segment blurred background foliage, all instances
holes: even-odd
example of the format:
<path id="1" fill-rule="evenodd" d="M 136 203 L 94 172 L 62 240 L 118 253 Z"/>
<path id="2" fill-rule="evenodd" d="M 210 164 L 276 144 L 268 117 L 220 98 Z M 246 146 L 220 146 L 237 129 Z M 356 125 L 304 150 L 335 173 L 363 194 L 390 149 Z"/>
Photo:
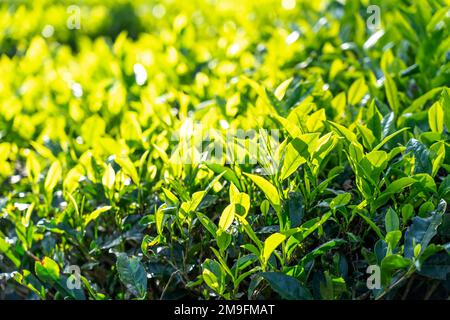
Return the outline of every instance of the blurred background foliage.
<path id="1" fill-rule="evenodd" d="M 388 201 L 399 213 L 405 211 L 405 220 L 397 227 L 406 232 L 412 215 L 444 214 L 439 200 L 450 198 L 448 127 L 448 101 L 444 93 L 450 82 L 449 0 L 399 1 L 352 0 L 342 1 L 274 0 L 180 1 L 35 1 L 0 1 L 0 206 L 3 216 L 0 220 L 0 249 L 7 258 L 0 260 L 2 276 L 0 298 L 86 298 L 127 298 L 140 295 L 147 285 L 129 293 L 123 273 L 119 280 L 118 271 L 138 262 L 126 256 L 144 256 L 143 263 L 150 277 L 147 298 L 212 297 L 233 298 L 246 296 L 253 283 L 249 273 L 242 283 L 220 290 L 206 281 L 208 273 L 221 268 L 210 248 L 216 245 L 193 211 L 183 212 L 213 180 L 212 194 L 199 208 L 215 223 L 228 203 L 229 180 L 236 175 L 242 191 L 252 196 L 249 220 L 261 241 L 280 227 L 278 217 L 265 198 L 244 173 L 256 173 L 253 166 L 233 166 L 224 184 L 214 180 L 218 172 L 204 166 L 176 166 L 166 160 L 173 148 L 172 133 L 195 121 L 217 130 L 279 127 L 273 116 L 287 117 L 309 134 L 326 135 L 334 149 L 330 156 L 312 163 L 313 180 L 303 168 L 286 181 L 271 180 L 285 198 L 283 209 L 300 206 L 308 219 L 317 219 L 338 195 L 347 214 L 361 203 L 370 207 L 370 219 L 349 218 L 351 224 L 340 215 L 329 229 L 322 231 L 309 242 L 295 246 L 298 255 L 284 265 L 273 264 L 273 270 L 293 274 L 314 292 L 314 298 L 351 298 L 379 294 L 394 298 L 401 294 L 389 291 L 389 276 L 384 293 L 366 291 L 364 271 L 368 264 L 381 259 L 375 250 L 388 247 L 382 234 L 370 230 L 383 225 Z M 386 156 L 393 148 L 392 165 L 376 168 L 374 177 L 361 177 L 346 159 L 346 135 L 335 131 L 327 120 L 341 124 L 367 153 L 393 133 L 408 127 L 374 155 Z M 86 278 L 83 294 L 63 291 L 38 268 L 44 263 L 54 267 L 52 260 L 61 266 L 80 265 Z M 392 200 L 390 193 L 379 206 L 361 180 L 377 177 L 377 192 L 399 177 L 407 178 L 421 173 L 419 185 L 425 187 Z M 308 264 L 309 272 L 295 270 L 298 260 L 324 242 L 336 251 L 341 242 L 327 243 L 339 235 L 348 243 L 333 257 L 318 249 L 317 265 Z M 235 249 L 250 242 L 240 224 L 223 259 L 233 265 L 242 254 Z M 368 5 L 379 5 L 382 22 L 376 31 L 367 27 Z M 66 23 L 73 18 L 73 5 L 80 7 L 80 29 L 69 29 Z M 448 281 L 430 291 L 439 297 L 448 296 Z M 177 214 L 167 214 L 164 226 L 156 224 L 165 208 L 173 205 Z M 420 170 L 410 151 L 424 151 Z M 148 256 L 147 247 L 158 246 L 159 256 Z M 275 297 L 265 286 L 258 297 Z M 253 256 L 244 267 L 260 265 Z M 442 232 L 439 243 L 448 242 L 448 232 Z M 420 287 L 412 296 L 423 298 Z M 172 278 L 175 268 L 182 271 Z M 416 281 L 417 287 L 427 282 Z"/>

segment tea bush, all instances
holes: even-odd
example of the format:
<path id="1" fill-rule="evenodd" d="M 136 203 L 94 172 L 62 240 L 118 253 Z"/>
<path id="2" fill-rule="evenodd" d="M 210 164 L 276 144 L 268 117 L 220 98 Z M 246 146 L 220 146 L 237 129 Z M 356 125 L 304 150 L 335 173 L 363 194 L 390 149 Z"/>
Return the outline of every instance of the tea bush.
<path id="1" fill-rule="evenodd" d="M 176 1 L 90 1 L 73 4 L 59 1 L 1 2 L 0 7 L 0 264 L 0 299 L 448 299 L 450 292 L 450 217 L 446 206 L 450 198 L 450 88 L 450 4 L 449 0 L 393 1 L 210 0 Z"/>

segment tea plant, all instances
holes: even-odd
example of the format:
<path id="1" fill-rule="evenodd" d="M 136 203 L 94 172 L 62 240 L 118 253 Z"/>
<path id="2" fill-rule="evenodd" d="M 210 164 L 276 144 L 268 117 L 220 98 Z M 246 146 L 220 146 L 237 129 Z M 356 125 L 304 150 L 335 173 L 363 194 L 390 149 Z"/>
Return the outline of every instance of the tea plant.
<path id="1" fill-rule="evenodd" d="M 450 4 L 449 0 L 397 1 L 290 1 L 187 1 L 88 1 L 80 3 L 79 29 L 68 28 L 67 4 L 45 0 L 29 2 L 1 2 L 0 11 L 0 121 L 0 299 L 448 299 L 450 295 L 450 217 L 446 206 L 450 199 Z M 379 9 L 378 25 L 372 26 L 373 18 L 369 5 Z"/>

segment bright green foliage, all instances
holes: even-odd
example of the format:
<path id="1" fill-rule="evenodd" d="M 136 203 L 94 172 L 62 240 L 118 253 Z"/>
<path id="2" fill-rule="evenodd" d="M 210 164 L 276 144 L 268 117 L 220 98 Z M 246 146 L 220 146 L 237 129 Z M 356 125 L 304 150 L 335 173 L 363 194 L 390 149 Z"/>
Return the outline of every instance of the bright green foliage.
<path id="1" fill-rule="evenodd" d="M 77 19 L 62 1 L 1 1 L 0 12 L 0 299 L 280 299 L 447 299 L 450 294 L 450 218 L 447 207 L 450 197 L 450 0 L 395 1 L 283 1 L 279 0 L 171 1 L 82 1 L 79 29 L 69 28 Z M 380 288 L 368 287 L 368 266 L 380 267 Z M 370 29 L 368 5 L 378 5 L 381 20 L 377 27 Z M 245 133 L 228 139 L 229 132 Z M 204 158 L 206 149 L 213 160 Z M 215 152 L 222 145 L 227 152 Z"/>

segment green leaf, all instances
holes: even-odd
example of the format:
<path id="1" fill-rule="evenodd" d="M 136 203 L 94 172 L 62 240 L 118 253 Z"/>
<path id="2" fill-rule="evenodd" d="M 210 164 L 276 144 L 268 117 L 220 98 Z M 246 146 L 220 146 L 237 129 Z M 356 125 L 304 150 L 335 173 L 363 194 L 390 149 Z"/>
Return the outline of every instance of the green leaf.
<path id="1" fill-rule="evenodd" d="M 395 271 L 403 269 L 408 268 L 412 265 L 412 261 L 401 256 L 397 254 L 393 254 L 386 257 L 382 260 L 381 265 L 381 279 L 384 286 L 388 286 L 390 284 L 392 277 L 395 272 Z"/>
<path id="2" fill-rule="evenodd" d="M 447 15 L 449 10 L 448 6 L 441 8 L 435 12 L 435 13 L 432 18 L 428 23 L 426 27 L 427 32 L 430 33 L 436 31 L 438 25 L 442 23 L 445 19 L 446 15 Z"/>
<path id="3" fill-rule="evenodd" d="M 285 203 L 284 208 L 285 212 L 287 212 L 289 217 L 290 227 L 295 227 L 299 226 L 303 218 L 304 214 L 304 206 L 303 202 L 304 202 L 303 198 L 300 192 L 291 192 L 289 193 L 289 197 L 287 200 L 287 206 Z"/>
<path id="4" fill-rule="evenodd" d="M 441 167 L 441 166 L 445 159 L 445 145 L 443 141 L 438 141 L 430 147 L 430 153 L 432 160 L 432 176 L 434 177 L 437 175 L 438 171 Z"/>
<path id="5" fill-rule="evenodd" d="M 399 219 L 397 213 L 391 208 L 390 207 L 385 216 L 385 228 L 387 233 L 390 233 L 388 232 L 399 230 Z"/>
<path id="6" fill-rule="evenodd" d="M 281 168 L 280 175 L 280 180 L 283 181 L 296 171 L 300 165 L 306 163 L 308 155 L 308 144 L 298 138 L 296 138 L 287 145 L 284 157 L 283 164 Z"/>
<path id="7" fill-rule="evenodd" d="M 337 195 L 330 203 L 330 208 L 332 209 L 336 209 L 340 207 L 342 207 L 346 205 L 350 202 L 351 198 L 351 194 L 349 193 L 344 193 Z"/>
<path id="8" fill-rule="evenodd" d="M 35 270 L 36 274 L 42 281 L 47 282 L 53 283 L 59 281 L 60 277 L 60 269 L 58 265 L 55 261 L 48 257 L 44 257 L 44 259 L 40 261 L 36 261 L 35 266 Z"/>
<path id="9" fill-rule="evenodd" d="M 434 212 L 427 218 L 415 217 L 412 219 L 412 223 L 406 232 L 405 237 L 404 253 L 407 258 L 414 258 L 414 250 L 415 246 L 419 244 L 421 247 L 421 252 L 426 249 L 431 240 L 436 234 L 438 228 L 442 221 L 442 217 L 446 209 L 446 202 L 442 199 Z"/>
<path id="10" fill-rule="evenodd" d="M 380 239 L 384 239 L 384 237 L 381 231 L 377 225 L 368 217 L 363 213 L 358 211 L 357 213 L 364 219 L 375 232 L 377 234 Z"/>
<path id="11" fill-rule="evenodd" d="M 213 171 L 218 174 L 220 174 L 224 172 L 223 177 L 228 181 L 232 183 L 236 186 L 241 190 L 241 186 L 240 181 L 235 172 L 229 168 L 218 164 L 210 163 L 206 163 L 207 167 Z"/>
<path id="12" fill-rule="evenodd" d="M 166 203 L 176 205 L 180 204 L 179 203 L 179 199 L 169 190 L 163 187 L 161 188 L 165 196 L 166 202 Z"/>
<path id="13" fill-rule="evenodd" d="M 182 211 L 183 211 L 187 214 L 191 212 L 195 212 L 200 204 L 207 193 L 206 191 L 199 191 L 192 194 L 192 199 L 188 201 L 183 203 L 181 206 Z"/>
<path id="14" fill-rule="evenodd" d="M 310 261 L 314 259 L 316 257 L 322 255 L 339 246 L 345 243 L 346 243 L 346 241 L 341 239 L 333 239 L 322 244 L 304 256 L 301 260 L 301 265 L 304 266 Z"/>
<path id="15" fill-rule="evenodd" d="M 270 204 L 268 200 L 264 199 L 261 203 L 260 207 L 261 213 L 262 213 L 264 217 L 265 216 L 268 214 L 270 208 Z M 449 180 L 450 182 L 450 177 Z"/>
<path id="16" fill-rule="evenodd" d="M 398 92 L 397 87 L 394 81 L 387 72 L 386 74 L 385 72 L 385 85 L 386 95 L 390 106 L 393 112 L 397 115 L 399 114 L 400 106 L 399 100 L 398 97 Z"/>
<path id="17" fill-rule="evenodd" d="M 117 155 L 115 159 L 115 162 L 120 166 L 124 173 L 128 175 L 138 187 L 140 183 L 138 174 L 136 169 L 134 165 L 130 159 L 125 155 Z"/>
<path id="18" fill-rule="evenodd" d="M 378 142 L 381 138 L 382 132 L 381 122 L 382 120 L 382 116 L 377 107 L 375 103 L 375 100 L 372 100 L 367 112 L 367 127 L 370 129 L 374 136 L 377 140 Z"/>
<path id="19" fill-rule="evenodd" d="M 444 89 L 442 93 L 442 105 L 444 112 L 444 120 L 447 131 L 450 131 L 450 90 L 448 89 Z"/>
<path id="20" fill-rule="evenodd" d="M 431 99 L 436 95 L 446 89 L 444 88 L 446 87 L 437 87 L 432 89 L 418 98 L 414 100 L 412 104 L 408 108 L 404 109 L 402 113 L 403 115 L 416 112 L 424 106 L 427 102 L 427 101 Z"/>
<path id="21" fill-rule="evenodd" d="M 414 213 L 414 206 L 411 204 L 408 203 L 404 205 L 401 210 L 402 214 L 402 221 L 404 225 L 413 217 Z"/>
<path id="22" fill-rule="evenodd" d="M 293 79 L 293 77 L 291 77 L 282 82 L 276 89 L 274 93 L 277 99 L 281 101 L 284 97 L 287 90 Z"/>
<path id="23" fill-rule="evenodd" d="M 228 248 L 228 246 L 231 244 L 232 238 L 231 234 L 230 234 L 222 229 L 218 229 L 217 232 L 216 237 L 216 241 L 218 246 L 222 253 L 223 252 Z"/>
<path id="24" fill-rule="evenodd" d="M 6 256 L 16 267 L 19 267 L 21 263 L 20 262 L 20 258 L 17 256 L 12 247 L 9 243 L 5 241 L 4 236 L 3 236 L 0 231 L 0 252 Z"/>
<path id="25" fill-rule="evenodd" d="M 357 136 L 351 131 L 345 127 L 341 125 L 331 121 L 327 121 L 332 125 L 333 130 L 340 136 L 344 137 L 348 142 L 348 143 L 357 142 Z"/>
<path id="26" fill-rule="evenodd" d="M 332 212 L 328 212 L 319 217 L 317 217 L 309 220 L 304 223 L 299 227 L 290 229 L 284 232 L 283 233 L 287 236 L 288 236 L 301 232 L 302 236 L 302 240 L 304 239 L 324 224 L 332 216 Z"/>
<path id="27" fill-rule="evenodd" d="M 351 86 L 348 93 L 348 102 L 353 105 L 357 105 L 367 93 L 368 92 L 368 88 L 365 82 L 364 78 L 359 78 L 361 79 L 356 80 Z"/>
<path id="28" fill-rule="evenodd" d="M 393 182 L 386 188 L 385 193 L 390 194 L 398 193 L 407 187 L 412 185 L 412 184 L 416 182 L 416 180 L 412 178 L 408 177 L 403 177 Z"/>
<path id="29" fill-rule="evenodd" d="M 217 228 L 217 226 L 205 215 L 199 212 L 196 212 L 196 214 L 198 218 L 201 223 L 205 228 L 205 229 L 209 231 L 214 238 L 216 238 Z"/>
<path id="30" fill-rule="evenodd" d="M 196 210 L 203 200 L 206 195 L 206 191 L 199 191 L 192 194 L 191 201 L 189 201 L 189 209 L 185 211 L 187 212 L 192 212 Z"/>
<path id="31" fill-rule="evenodd" d="M 386 235 L 385 239 L 387 244 L 388 244 L 391 251 L 396 248 L 397 245 L 401 239 L 402 235 L 402 232 L 398 230 L 394 230 L 396 231 L 389 231 Z"/>
<path id="32" fill-rule="evenodd" d="M 279 272 L 265 272 L 258 274 L 262 277 L 268 282 L 273 290 L 280 295 L 283 299 L 290 300 L 312 300 L 313 298 L 309 290 L 305 287 L 295 278 L 284 274 Z"/>
<path id="33" fill-rule="evenodd" d="M 234 220 L 235 214 L 235 205 L 236 204 L 232 203 L 228 205 L 223 211 L 218 224 L 219 228 L 225 231 L 229 228 Z"/>
<path id="34" fill-rule="evenodd" d="M 233 279 L 235 278 L 233 273 L 226 263 L 224 259 L 223 259 L 221 255 L 217 250 L 212 247 L 211 248 L 211 249 L 219 262 L 222 270 L 224 271 Z"/>
<path id="35" fill-rule="evenodd" d="M 121 281 L 126 287 L 129 292 L 141 299 L 145 298 L 147 291 L 147 274 L 143 266 L 138 257 L 129 257 L 124 253 L 118 253 L 117 258 L 116 267 Z"/>
<path id="36" fill-rule="evenodd" d="M 431 131 L 439 133 L 443 132 L 444 128 L 444 111 L 442 106 L 440 102 L 438 101 L 437 101 L 429 108 L 428 113 L 428 120 Z"/>
<path id="37" fill-rule="evenodd" d="M 122 138 L 126 140 L 131 140 L 140 141 L 142 138 L 142 130 L 139 123 L 137 113 L 128 111 L 123 116 L 122 120 L 120 124 L 120 133 Z"/>
<path id="38" fill-rule="evenodd" d="M 224 292 L 225 274 L 220 265 L 216 260 L 206 259 L 202 266 L 203 271 L 202 272 L 202 277 L 205 282 L 211 289 L 220 294 Z"/>
<path id="39" fill-rule="evenodd" d="M 19 271 L 14 274 L 14 280 L 18 282 L 21 285 L 29 289 L 39 296 L 42 300 L 46 298 L 45 292 L 45 288 L 44 287 L 36 277 L 29 270 L 23 269 L 21 274 Z"/>
<path id="40" fill-rule="evenodd" d="M 410 177 L 404 177 L 394 181 L 390 184 L 389 184 L 384 192 L 375 200 L 374 205 L 373 203 L 374 208 L 378 208 L 383 205 L 389 200 L 391 196 L 402 191 L 406 188 L 417 182 L 417 180 Z"/>
<path id="41" fill-rule="evenodd" d="M 271 235 L 265 240 L 262 255 L 262 259 L 264 263 L 264 266 L 268 262 L 270 257 L 275 249 L 286 239 L 286 235 L 279 233 L 275 233 Z"/>
<path id="42" fill-rule="evenodd" d="M 279 210 L 280 204 L 280 197 L 277 190 L 270 182 L 263 178 L 259 176 L 253 174 L 243 173 L 247 176 L 263 191 L 267 198 L 269 200 L 276 210 Z"/>
<path id="43" fill-rule="evenodd" d="M 274 122 L 277 122 L 287 131 L 291 138 L 295 138 L 301 135 L 302 134 L 302 130 L 296 125 L 289 120 L 283 117 L 276 114 L 270 114 L 270 118 L 274 120 Z"/>
<path id="44" fill-rule="evenodd" d="M 335 96 L 331 102 L 332 105 L 335 111 L 338 116 L 343 116 L 345 111 L 346 103 L 346 96 L 345 92 L 341 92 Z"/>
<path id="45" fill-rule="evenodd" d="M 369 161 L 374 168 L 384 168 L 387 162 L 388 158 L 388 156 L 386 152 L 382 151 L 372 151 L 365 156 Z"/>
<path id="46" fill-rule="evenodd" d="M 62 169 L 60 164 L 59 161 L 54 161 L 51 166 L 47 174 L 44 185 L 44 188 L 47 194 L 51 193 L 52 191 L 55 187 L 62 176 Z"/>
<path id="47" fill-rule="evenodd" d="M 88 224 L 92 221 L 97 219 L 100 215 L 102 213 L 107 211 L 111 209 L 111 206 L 103 206 L 105 207 L 101 207 L 95 210 L 85 217 L 84 222 L 84 227 L 86 228 Z"/>
<path id="48" fill-rule="evenodd" d="M 236 217 L 237 219 L 244 228 L 245 231 L 249 237 L 257 246 L 259 251 L 262 251 L 263 247 L 263 245 L 256 235 L 255 233 L 245 218 L 238 215 Z"/>
<path id="49" fill-rule="evenodd" d="M 371 150 L 372 149 L 374 144 L 376 141 L 376 139 L 374 135 L 371 130 L 364 126 L 359 124 L 357 124 L 357 128 L 359 133 L 363 140 L 363 144 L 366 148 L 367 149 Z"/>
<path id="50" fill-rule="evenodd" d="M 403 132 L 409 129 L 410 128 L 402 128 L 387 136 L 376 146 L 373 148 L 373 152 L 374 151 L 378 150 L 389 141 L 402 132 Z"/>
<path id="51" fill-rule="evenodd" d="M 156 228 L 158 235 L 162 236 L 163 232 L 164 217 L 164 213 L 163 209 L 167 206 L 164 204 L 158 208 L 155 212 L 155 220 Z"/>
<path id="52" fill-rule="evenodd" d="M 245 217 L 247 214 L 250 208 L 250 199 L 249 195 L 243 192 L 239 192 L 239 190 L 233 185 L 235 184 L 231 184 L 230 187 L 230 202 L 234 203 L 236 208 L 235 209 L 237 214 L 238 214 Z"/>
<path id="53" fill-rule="evenodd" d="M 109 163 L 106 168 L 102 177 L 102 183 L 106 190 L 112 190 L 114 186 L 115 180 L 115 172 L 111 165 Z"/>

